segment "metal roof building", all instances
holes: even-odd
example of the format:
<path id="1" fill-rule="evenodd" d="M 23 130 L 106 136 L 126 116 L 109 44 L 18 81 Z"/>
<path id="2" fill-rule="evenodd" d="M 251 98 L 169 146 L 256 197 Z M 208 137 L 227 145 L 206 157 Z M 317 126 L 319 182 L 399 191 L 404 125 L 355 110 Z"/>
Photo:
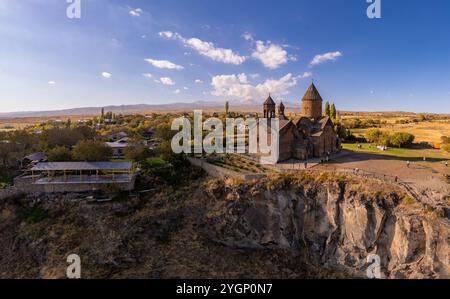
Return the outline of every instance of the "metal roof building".
<path id="1" fill-rule="evenodd" d="M 111 170 L 124 171 L 128 171 L 132 169 L 132 162 L 40 162 L 30 169 L 33 171 L 82 171 L 93 170 L 91 171 L 100 170 L 106 170 L 113 171 Z"/>
<path id="2" fill-rule="evenodd" d="M 24 192 L 84 192 L 106 188 L 107 189 L 114 185 L 119 190 L 133 190 L 135 182 L 135 175 L 132 162 L 40 162 L 30 169 L 31 175 L 25 174 L 15 179 L 15 185 Z"/>

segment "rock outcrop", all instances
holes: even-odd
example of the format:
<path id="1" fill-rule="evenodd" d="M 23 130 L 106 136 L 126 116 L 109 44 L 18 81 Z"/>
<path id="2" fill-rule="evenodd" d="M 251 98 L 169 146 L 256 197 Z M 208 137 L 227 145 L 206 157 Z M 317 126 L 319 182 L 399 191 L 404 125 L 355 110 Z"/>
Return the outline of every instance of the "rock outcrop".
<path id="1" fill-rule="evenodd" d="M 209 196 L 214 199 L 215 205 L 208 213 L 208 231 L 212 239 L 227 246 L 237 248 L 282 248 L 291 250 L 306 264 L 316 268 L 347 273 L 351 277 L 365 277 L 368 264 L 367 258 L 373 253 L 380 257 L 382 276 L 389 278 L 448 278 L 450 274 L 449 259 L 449 224 L 448 220 L 426 212 L 414 203 L 405 204 L 400 190 L 377 192 L 377 190 L 390 190 L 390 186 L 379 185 L 375 182 L 364 182 L 364 188 L 361 183 L 337 181 L 335 182 L 309 185 L 301 182 L 282 183 L 268 188 L 262 185 L 243 185 L 234 187 L 218 184 L 210 188 Z M 368 192 L 361 191 L 371 187 L 375 188 Z"/>
<path id="2" fill-rule="evenodd" d="M 246 182 L 200 179 L 179 190 L 162 189 L 139 199 L 125 198 L 111 203 L 91 204 L 68 195 L 37 198 L 20 198 L 0 201 L 0 278 L 65 278 L 68 254 L 78 254 L 81 258 L 83 278 L 297 278 L 366 277 L 367 259 L 370 254 L 377 254 L 380 259 L 382 276 L 390 278 L 449 278 L 449 224 L 448 219 L 425 209 L 394 187 L 375 181 L 342 177 L 304 176 L 293 177 L 285 176 Z"/>

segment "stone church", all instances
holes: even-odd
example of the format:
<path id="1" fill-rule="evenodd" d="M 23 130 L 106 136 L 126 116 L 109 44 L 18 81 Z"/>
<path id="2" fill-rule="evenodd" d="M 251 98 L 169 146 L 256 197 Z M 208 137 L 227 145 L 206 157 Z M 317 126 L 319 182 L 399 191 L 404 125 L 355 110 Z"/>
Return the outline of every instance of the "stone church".
<path id="1" fill-rule="evenodd" d="M 313 158 L 322 158 L 330 155 L 340 150 L 341 146 L 340 141 L 334 129 L 334 126 L 329 116 L 323 116 L 322 111 L 323 101 L 321 96 L 313 83 L 311 83 L 302 100 L 302 108 L 301 117 L 294 120 L 289 120 L 285 115 L 285 107 L 282 101 L 278 107 L 278 116 L 280 124 L 279 131 L 279 162 L 291 159 L 306 160 Z M 264 103 L 264 117 L 269 119 L 276 117 L 276 104 L 269 94 L 268 98 Z"/>

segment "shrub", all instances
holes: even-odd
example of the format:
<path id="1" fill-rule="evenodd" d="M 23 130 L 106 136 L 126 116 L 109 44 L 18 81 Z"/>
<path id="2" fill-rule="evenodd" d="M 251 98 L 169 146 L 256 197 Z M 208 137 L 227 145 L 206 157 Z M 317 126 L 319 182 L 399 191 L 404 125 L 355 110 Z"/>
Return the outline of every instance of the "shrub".
<path id="1" fill-rule="evenodd" d="M 23 219 L 27 222 L 27 223 L 32 224 L 38 223 L 44 220 L 48 217 L 48 212 L 43 208 L 39 205 L 37 204 L 33 206 L 24 210 L 22 214 Z"/>
<path id="2" fill-rule="evenodd" d="M 150 158 L 147 158 L 143 163 L 143 165 L 148 167 L 155 168 L 162 167 L 166 167 L 169 163 L 160 157 L 154 157 Z"/>
<path id="3" fill-rule="evenodd" d="M 48 159 L 51 162 L 64 162 L 71 161 L 72 159 L 72 154 L 70 150 L 70 149 L 67 148 L 62 146 L 58 146 L 51 150 L 47 153 Z"/>
<path id="4" fill-rule="evenodd" d="M 416 202 L 413 198 L 408 196 L 409 197 L 404 198 L 403 202 L 405 203 L 403 204 L 410 205 L 415 204 Z"/>

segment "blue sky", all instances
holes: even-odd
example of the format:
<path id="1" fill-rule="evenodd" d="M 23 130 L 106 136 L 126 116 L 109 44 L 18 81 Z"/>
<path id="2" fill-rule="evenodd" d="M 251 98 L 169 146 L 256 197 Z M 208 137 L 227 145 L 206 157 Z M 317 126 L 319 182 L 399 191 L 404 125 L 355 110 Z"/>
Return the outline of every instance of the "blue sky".
<path id="1" fill-rule="evenodd" d="M 260 0 L 163 0 L 157 1 L 81 0 L 81 19 L 69 19 L 66 15 L 66 0 L 0 0 L 0 112 L 14 111 L 47 110 L 76 107 L 147 103 L 158 104 L 204 100 L 250 100 L 262 102 L 270 91 L 277 100 L 299 101 L 313 78 L 324 99 L 335 102 L 339 109 L 373 111 L 401 110 L 405 111 L 450 113 L 450 0 L 382 0 L 382 19 L 369 19 L 366 14 L 367 4 L 365 0 Z"/>

